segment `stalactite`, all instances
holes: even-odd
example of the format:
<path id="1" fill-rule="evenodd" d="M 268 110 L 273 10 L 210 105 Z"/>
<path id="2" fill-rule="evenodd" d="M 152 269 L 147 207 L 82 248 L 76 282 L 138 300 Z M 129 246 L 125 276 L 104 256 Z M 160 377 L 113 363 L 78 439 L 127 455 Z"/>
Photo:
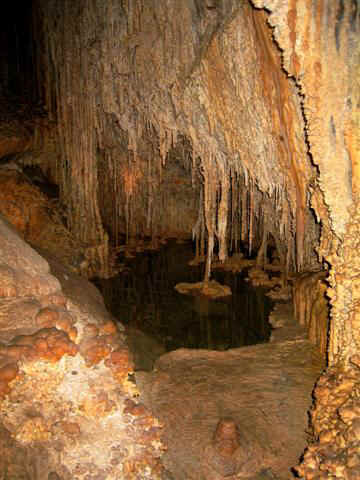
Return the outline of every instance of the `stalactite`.
<path id="1" fill-rule="evenodd" d="M 244 242 L 247 236 L 247 226 L 248 224 L 247 219 L 248 211 L 247 202 L 248 194 L 246 189 L 245 188 L 245 184 L 242 189 L 241 206 L 242 217 L 241 222 L 241 238 L 242 242 Z"/>
<path id="2" fill-rule="evenodd" d="M 69 226 L 78 237 L 93 248 L 107 240 L 100 212 L 114 208 L 107 225 L 117 245 L 121 228 L 129 236 L 150 234 L 154 242 L 175 215 L 165 215 L 165 209 L 171 202 L 164 181 L 168 160 L 182 137 L 192 146 L 183 150 L 179 163 L 186 164 L 190 155 L 192 160 L 191 179 L 196 194 L 203 188 L 203 213 L 193 220 L 198 256 L 207 253 L 206 280 L 210 278 L 212 251 L 218 246 L 219 259 L 224 260 L 229 250 L 236 251 L 247 242 L 250 255 L 266 242 L 260 228 L 265 213 L 274 220 L 266 226 L 277 242 L 287 245 L 288 268 L 295 260 L 298 269 L 308 262 L 308 249 L 304 249 L 304 230 L 314 221 L 306 215 L 305 186 L 311 175 L 311 167 L 305 152 L 300 102 L 294 87 L 281 69 L 280 54 L 274 47 L 264 14 L 252 10 L 248 3 L 230 0 L 210 18 L 195 15 L 189 2 L 169 2 L 165 10 L 161 2 L 137 0 L 125 2 L 89 0 L 86 10 L 80 7 L 81 2 L 66 0 L 36 1 L 41 9 L 47 40 L 43 54 L 49 57 L 51 68 L 44 72 L 48 110 L 57 119 L 61 149 L 60 185 L 62 200 L 68 204 Z M 103 168 L 112 177 L 107 190 L 99 194 L 102 173 L 97 171 L 99 151 L 108 165 Z"/>
<path id="3" fill-rule="evenodd" d="M 215 169 L 211 168 L 213 159 L 209 156 L 202 160 L 203 171 L 204 205 L 204 216 L 207 235 L 207 254 L 205 268 L 204 281 L 207 282 L 210 280 L 211 272 L 211 263 L 213 254 L 214 244 L 216 212 L 216 195 L 218 187 L 218 181 Z"/>
<path id="4" fill-rule="evenodd" d="M 239 213 L 240 206 L 238 202 L 237 188 L 238 186 L 236 177 L 233 171 L 231 173 L 231 186 L 230 197 L 231 201 L 230 205 L 231 205 L 230 238 L 230 249 L 233 253 L 238 251 L 239 231 L 239 227 L 237 219 L 237 216 Z"/>
<path id="5" fill-rule="evenodd" d="M 256 261 L 256 265 L 259 267 L 263 267 L 266 263 L 267 257 L 267 246 L 268 232 L 267 221 L 268 223 L 268 218 L 266 210 L 263 213 L 263 219 L 262 224 L 263 222 L 262 233 L 262 238 L 260 246 L 258 250 Z"/>
<path id="6" fill-rule="evenodd" d="M 204 208 L 203 193 L 203 189 L 200 189 L 199 198 L 199 208 L 197 220 L 193 228 L 192 233 L 192 238 L 195 242 L 196 250 L 195 257 L 195 261 L 198 262 L 204 253 Z"/>
<path id="7" fill-rule="evenodd" d="M 229 207 L 230 183 L 230 172 L 223 163 L 219 163 L 217 171 L 218 171 L 220 187 L 219 191 L 220 195 L 220 199 L 218 203 L 217 210 L 217 222 L 216 235 L 218 239 L 219 247 L 219 254 L 218 252 L 219 259 L 222 263 L 226 259 L 228 255 L 227 251 L 228 249 L 227 226 Z"/>
<path id="8" fill-rule="evenodd" d="M 254 234 L 253 229 L 254 212 L 253 203 L 253 189 L 252 182 L 250 182 L 249 189 L 249 210 L 248 214 L 249 222 L 248 234 L 249 250 L 249 255 L 250 257 L 252 252 L 253 234 Z"/>

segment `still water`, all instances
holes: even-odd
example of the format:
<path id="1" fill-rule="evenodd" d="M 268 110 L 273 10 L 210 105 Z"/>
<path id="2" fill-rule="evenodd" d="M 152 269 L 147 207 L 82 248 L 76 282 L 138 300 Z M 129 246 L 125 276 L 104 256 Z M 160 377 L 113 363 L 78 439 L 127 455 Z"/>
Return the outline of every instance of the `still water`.
<path id="1" fill-rule="evenodd" d="M 196 267 L 187 265 L 194 256 L 193 248 L 191 243 L 178 244 L 174 242 L 170 242 L 159 250 L 140 253 L 133 259 L 119 259 L 127 268 L 114 278 L 95 282 L 102 292 L 108 308 L 116 318 L 129 328 L 134 328 L 143 332 L 160 342 L 167 352 L 181 347 L 220 350 L 266 342 L 270 339 L 271 327 L 267 320 L 272 307 L 272 302 L 265 294 L 265 289 L 252 286 L 244 280 L 244 275 L 217 270 L 213 270 L 212 279 L 231 287 L 232 295 L 223 299 L 214 300 L 205 297 L 182 295 L 173 288 L 179 282 L 200 282 L 203 277 L 203 265 Z"/>

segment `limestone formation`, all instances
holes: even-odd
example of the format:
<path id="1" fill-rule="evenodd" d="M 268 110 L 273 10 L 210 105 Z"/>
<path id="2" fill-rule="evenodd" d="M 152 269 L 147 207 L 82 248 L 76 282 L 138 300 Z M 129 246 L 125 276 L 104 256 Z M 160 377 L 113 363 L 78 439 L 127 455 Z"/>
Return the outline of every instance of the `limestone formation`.
<path id="1" fill-rule="evenodd" d="M 350 364 L 346 369 L 333 367 L 326 372 L 317 383 L 314 393 L 315 403 L 311 413 L 313 427 L 312 442 L 306 450 L 301 464 L 297 469 L 300 476 L 306 479 L 316 478 L 323 479 L 331 478 L 351 480 L 359 478 L 360 470 L 360 459 L 358 454 L 360 445 L 359 418 L 360 409 L 359 394 L 359 371 L 360 365 L 358 355 L 350 359 Z"/>
<path id="2" fill-rule="evenodd" d="M 1 448 L 0 473 L 3 478 L 36 480 L 101 478 L 105 479 L 162 478 L 162 468 L 159 462 L 163 447 L 160 441 L 160 424 L 136 399 L 136 386 L 128 379 L 133 370 L 131 359 L 122 334 L 106 311 L 100 293 L 86 281 L 55 262 L 51 264 L 51 275 L 48 263 L 29 247 L 4 221 L 0 219 L 0 246 L 3 276 L 8 284 L 1 289 L 0 308 L 0 443 Z"/>
<path id="3" fill-rule="evenodd" d="M 289 269 L 302 269 L 314 260 L 314 251 L 309 242 L 316 240 L 318 234 L 314 219 L 310 213 L 306 189 L 315 173 L 307 156 L 301 102 L 294 83 L 289 81 L 281 68 L 280 54 L 272 41 L 264 12 L 253 10 L 249 2 L 224 1 L 212 10 L 197 2 L 171 2 L 165 6 L 156 1 L 127 3 L 93 1 L 83 10 L 77 2 L 41 2 L 35 2 L 43 20 L 39 29 L 45 39 L 39 58 L 53 63 L 54 71 L 45 71 L 48 107 L 58 119 L 59 139 L 63 147 L 58 175 L 61 194 L 68 206 L 70 228 L 78 238 L 96 246 L 104 242 L 104 211 L 109 212 L 107 226 L 115 239 L 120 229 L 130 235 L 159 235 L 161 229 L 171 228 L 171 219 L 164 223 L 162 211 L 177 193 L 164 190 L 163 183 L 169 169 L 187 170 L 195 189 L 186 198 L 180 197 L 184 210 L 191 203 L 198 216 L 191 226 L 199 248 L 207 251 L 205 280 L 209 279 L 214 246 L 218 244 L 220 261 L 226 260 L 231 244 L 238 250 L 240 242 L 247 242 L 250 254 L 255 248 L 265 252 L 270 236 L 275 240 L 280 256 Z M 53 74 L 58 80 L 58 89 L 51 95 Z M 78 78 L 84 78 L 84 89 L 78 90 Z M 70 49 L 73 69 L 66 68 Z M 80 134 L 85 131 L 95 132 L 90 139 Z M 187 218 L 183 210 L 177 219 Z M 72 101 L 61 102 L 66 97 Z"/>
<path id="4" fill-rule="evenodd" d="M 360 231 L 360 81 L 359 2 L 355 0 L 88 0 L 85 5 L 81 0 L 34 0 L 19 10 L 14 7 L 0 19 L 0 162 L 24 167 L 37 165 L 59 191 L 60 216 L 54 231 L 47 200 L 19 180 L 18 170 L 1 174 L 0 203 L 10 221 L 40 250 L 46 237 L 57 245 L 47 252 L 61 258 L 65 246 L 86 251 L 84 257 L 75 252 L 76 264 L 84 275 L 108 276 L 111 269 L 111 248 L 129 253 L 136 242 L 150 242 L 153 248 L 171 236 L 193 238 L 196 248 L 195 261 L 205 260 L 204 281 L 209 284 L 212 268 L 232 257 L 225 268 L 240 271 L 245 264 L 238 261 L 243 254 L 253 268 L 249 276 L 255 282 L 273 282 L 272 297 L 288 301 L 292 290 L 295 317 L 327 358 L 329 367 L 317 383 L 312 421 L 313 436 L 299 471 L 304 478 L 359 478 L 357 455 L 357 382 L 360 339 L 359 237 Z M 58 445 L 89 441 L 91 435 L 78 419 L 98 413 L 103 420 L 121 407 L 122 394 L 90 386 L 89 402 L 78 398 L 75 410 L 66 402 L 55 402 L 56 419 L 64 408 L 64 423 L 55 423 L 46 408 L 30 407 L 30 385 L 39 404 L 44 388 L 47 398 L 55 398 L 54 390 L 72 379 L 80 392 L 82 380 L 88 385 L 94 373 L 122 382 L 130 369 L 128 353 L 110 318 L 103 322 L 87 320 L 87 313 L 64 291 L 73 280 L 58 265 L 63 288 L 44 262 L 1 222 L 0 227 L 0 319 L 1 337 L 0 392 L 8 406 L 12 449 L 43 457 L 47 466 L 36 466 L 27 476 L 45 475 L 65 477 L 74 471 L 71 446 L 64 455 L 64 471 L 58 471 Z M 126 477 L 136 476 L 137 462 L 124 460 L 130 453 L 116 443 L 110 463 Z M 103 466 L 93 467 L 84 460 L 75 475 L 104 478 Z M 265 268 L 271 256 L 276 257 L 281 274 L 277 277 Z M 33 433 L 39 442 L 28 451 L 27 440 Z M 96 302 L 94 317 L 106 315 Z M 67 368 L 87 374 L 69 377 Z M 0 439 L 3 444 L 10 433 L 3 429 Z M 86 458 L 85 448 L 79 458 Z"/>
<path id="5" fill-rule="evenodd" d="M 324 280 L 326 273 L 321 271 L 301 275 L 294 280 L 293 285 L 293 294 L 294 314 L 297 322 L 302 325 L 307 329 L 310 341 L 317 345 L 322 353 L 326 355 L 328 344 L 329 320 L 329 302 L 326 295 L 327 285 Z"/>

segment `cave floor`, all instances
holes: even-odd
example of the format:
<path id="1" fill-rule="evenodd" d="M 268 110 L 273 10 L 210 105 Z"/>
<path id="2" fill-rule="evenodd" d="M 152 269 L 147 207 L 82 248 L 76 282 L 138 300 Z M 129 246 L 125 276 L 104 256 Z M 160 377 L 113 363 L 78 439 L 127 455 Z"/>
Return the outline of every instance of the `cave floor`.
<path id="1" fill-rule="evenodd" d="M 164 442 L 169 447 L 163 458 L 165 466 L 175 480 L 238 478 L 273 478 L 286 479 L 295 478 L 290 469 L 297 464 L 306 444 L 306 430 L 313 386 L 324 365 L 321 357 L 317 350 L 305 339 L 296 340 L 242 347 L 222 352 L 218 351 L 181 349 L 163 355 L 156 362 L 153 372 L 136 372 L 136 379 L 140 392 L 140 398 L 164 424 Z M 250 457 L 238 476 L 203 476 L 201 465 L 204 461 L 204 449 L 211 441 L 218 422 L 223 417 L 231 417 L 237 424 L 241 438 L 240 448 L 250 453 Z M 264 469 L 262 474 L 256 473 Z"/>

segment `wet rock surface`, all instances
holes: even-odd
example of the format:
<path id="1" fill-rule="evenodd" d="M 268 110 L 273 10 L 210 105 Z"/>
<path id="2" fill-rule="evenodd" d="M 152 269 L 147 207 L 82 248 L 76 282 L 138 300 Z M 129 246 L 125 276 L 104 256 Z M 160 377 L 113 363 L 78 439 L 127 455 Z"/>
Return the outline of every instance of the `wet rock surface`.
<path id="1" fill-rule="evenodd" d="M 321 358 L 317 351 L 306 339 L 245 347 L 224 352 L 181 349 L 164 355 L 156 361 L 153 373 L 137 372 L 136 377 L 142 400 L 164 424 L 163 442 L 169 447 L 163 458 L 165 466 L 173 475 L 176 480 L 195 479 L 216 480 L 226 478 L 294 478 L 290 470 L 298 461 L 306 445 L 307 413 L 312 401 L 311 394 L 314 384 L 323 366 Z M 234 451 L 224 446 L 217 448 L 214 444 L 214 433 L 223 418 L 231 418 L 238 430 L 237 445 Z"/>

